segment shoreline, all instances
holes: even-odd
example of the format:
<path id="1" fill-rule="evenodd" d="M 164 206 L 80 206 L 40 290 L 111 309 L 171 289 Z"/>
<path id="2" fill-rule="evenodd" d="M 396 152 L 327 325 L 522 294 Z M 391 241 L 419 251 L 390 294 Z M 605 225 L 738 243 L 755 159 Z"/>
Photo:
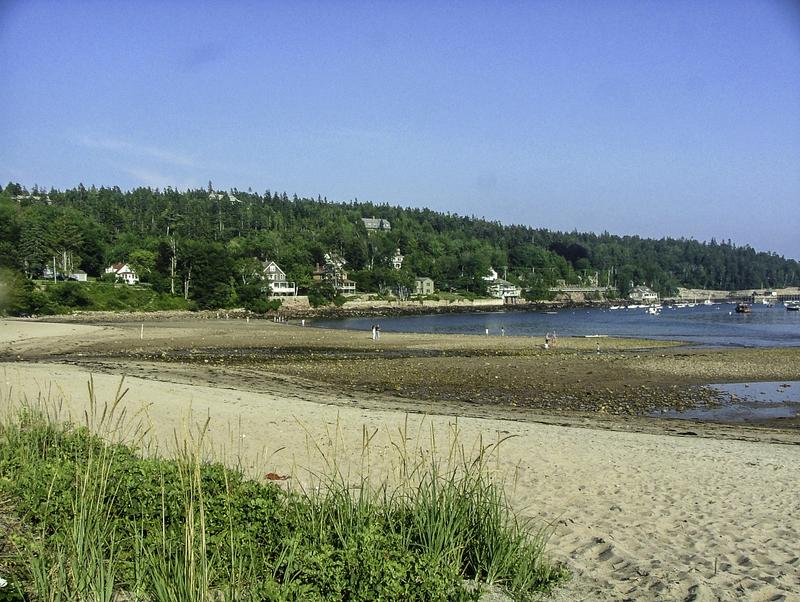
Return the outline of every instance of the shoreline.
<path id="1" fill-rule="evenodd" d="M 78 422 L 87 408 L 89 378 L 98 402 L 113 400 L 120 383 L 127 392 L 119 408 L 147 420 L 163 452 L 207 421 L 216 456 L 258 477 L 268 471 L 300 475 L 299 469 L 320 467 L 315 445 L 332 444 L 342 462 L 361 463 L 365 432 L 371 439 L 370 468 L 380 474 L 390 474 L 400 432 L 412 450 L 427 443 L 433 434 L 443 442 L 455 428 L 465 448 L 506 439 L 492 462 L 496 476 L 507 484 L 511 505 L 525 518 L 553 529 L 547 553 L 572 571 L 574 577 L 553 594 L 552 602 L 592 599 L 602 602 L 625 599 L 792 599 L 800 595 L 796 542 L 800 537 L 800 507 L 796 492 L 796 467 L 800 461 L 800 431 L 744 426 L 708 425 L 611 415 L 547 412 L 488 404 L 444 402 L 398 397 L 394 388 L 378 391 L 343 389 L 334 381 L 280 373 L 277 368 L 296 363 L 277 355 L 271 369 L 231 364 L 231 352 L 256 342 L 262 351 L 302 348 L 314 353 L 316 365 L 334 366 L 377 354 L 366 333 L 295 328 L 269 322 L 168 320 L 146 324 L 142 340 L 140 323 L 89 324 L 6 321 L 0 322 L 1 401 L 6 404 L 21 398 L 58 400 Z M 379 367 L 398 360 L 403 370 L 431 358 L 440 369 L 473 370 L 491 370 L 496 350 L 479 336 L 394 335 L 383 340 Z M 682 371 L 688 365 L 720 370 L 719 354 L 706 351 L 688 354 L 658 345 L 645 351 L 623 340 L 608 358 L 641 371 L 651 362 Z M 568 340 L 557 355 L 532 354 L 525 341 L 508 337 L 500 361 L 565 361 L 563 365 L 598 370 L 603 364 L 590 365 L 592 340 Z M 179 349 L 194 357 L 194 361 L 153 361 L 152 356 L 177 354 Z M 419 357 L 386 359 L 402 348 L 422 353 Z M 324 357 L 334 348 L 348 359 Z M 745 349 L 743 356 L 742 367 L 754 359 Z M 767 359 L 788 355 L 780 351 Z"/>
<path id="2" fill-rule="evenodd" d="M 156 321 L 183 319 L 196 319 L 201 320 L 216 319 L 227 314 L 232 319 L 244 319 L 273 321 L 277 317 L 293 320 L 329 320 L 356 317 L 380 317 L 414 315 L 436 315 L 456 313 L 487 313 L 511 311 L 552 311 L 575 308 L 609 307 L 613 304 L 606 302 L 568 302 L 542 301 L 514 304 L 481 305 L 463 304 L 456 302 L 446 305 L 396 305 L 390 302 L 376 301 L 374 305 L 367 307 L 353 307 L 329 305 L 315 308 L 299 308 L 287 307 L 262 314 L 258 314 L 242 308 L 235 308 L 215 310 L 163 310 L 130 312 L 102 311 L 77 311 L 67 314 L 54 314 L 15 318 L 22 320 L 50 322 L 73 322 L 92 323 L 101 322 Z"/>

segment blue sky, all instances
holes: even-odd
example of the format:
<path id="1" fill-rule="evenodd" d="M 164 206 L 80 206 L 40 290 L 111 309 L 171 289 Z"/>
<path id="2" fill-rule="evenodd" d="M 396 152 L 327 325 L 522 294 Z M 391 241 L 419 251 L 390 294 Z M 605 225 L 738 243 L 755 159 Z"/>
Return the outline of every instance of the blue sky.
<path id="1" fill-rule="evenodd" d="M 355 199 L 434 209 L 553 229 L 728 240 L 800 259 L 800 3 L 793 0 L 481 2 L 168 2 L 0 1 L 0 181 L 61 188 L 85 185 L 206 187 L 271 190 L 343 201 Z"/>

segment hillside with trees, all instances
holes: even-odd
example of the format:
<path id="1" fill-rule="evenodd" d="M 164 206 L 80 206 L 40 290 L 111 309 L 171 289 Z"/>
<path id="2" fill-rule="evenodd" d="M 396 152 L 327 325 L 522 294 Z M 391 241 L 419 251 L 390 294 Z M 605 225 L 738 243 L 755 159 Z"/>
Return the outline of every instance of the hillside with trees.
<path id="1" fill-rule="evenodd" d="M 138 188 L 125 192 L 116 187 L 30 190 L 12 182 L 0 190 L 0 265 L 16 312 L 39 312 L 33 282 L 50 266 L 64 274 L 79 269 L 101 280 L 105 267 L 115 262 L 127 262 L 155 294 L 184 299 L 190 307 L 207 308 L 244 306 L 264 297 L 258 267 L 265 260 L 276 261 L 303 292 L 314 292 L 313 270 L 331 250 L 346 258 L 350 277 L 363 292 L 388 292 L 412 287 L 414 276 L 431 276 L 440 290 L 480 294 L 486 292 L 483 277 L 491 267 L 522 288 L 529 299 L 547 298 L 548 288 L 560 282 L 579 284 L 591 279 L 614 286 L 624 297 L 633 285 L 646 284 L 663 295 L 673 294 L 678 286 L 727 290 L 772 288 L 800 285 L 800 265 L 797 261 L 725 241 L 700 242 L 689 239 L 649 239 L 632 236 L 554 231 L 420 209 L 359 202 L 337 203 L 270 192 L 216 191 L 212 188 L 188 190 Z M 361 218 L 378 217 L 389 221 L 392 229 L 368 232 Z M 390 262 L 396 248 L 406 257 L 401 270 L 393 269 Z"/>

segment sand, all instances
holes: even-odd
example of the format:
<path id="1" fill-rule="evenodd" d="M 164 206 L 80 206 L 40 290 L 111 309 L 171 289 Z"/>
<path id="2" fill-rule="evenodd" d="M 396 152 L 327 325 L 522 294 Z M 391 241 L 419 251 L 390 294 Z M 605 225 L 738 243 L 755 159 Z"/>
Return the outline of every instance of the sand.
<path id="1" fill-rule="evenodd" d="M 262 391 L 213 386 L 207 378 L 199 382 L 156 374 L 142 376 L 126 377 L 122 406 L 145 421 L 163 451 L 207 418 L 216 456 L 241 463 L 253 476 L 268 471 L 292 474 L 295 486 L 308 478 L 304 469 L 321 466 L 320 446 L 327 458 L 388 475 L 397 463 L 396 445 L 426 448 L 432 429 L 441 448 L 456 428 L 459 441 L 470 450 L 508 436 L 491 460 L 498 478 L 504 478 L 514 506 L 522 514 L 554 529 L 549 548 L 552 557 L 567 564 L 575 577 L 554 594 L 556 600 L 799 600 L 800 592 L 800 496 L 797 485 L 800 438 L 784 437 L 789 444 L 719 438 L 579 427 L 507 419 L 414 414 L 362 403 L 366 394 L 327 387 L 292 386 L 292 381 L 265 373 Z M 73 324 L 46 325 L 22 321 L 0 321 L 0 354 L 38 354 L 38 362 L 20 361 L 0 365 L 2 400 L 6 406 L 23 397 L 63 399 L 65 411 L 80 419 L 87 405 L 89 368 L 47 360 L 40 355 L 44 349 L 61 350 L 104 340 L 120 346 L 135 345 L 135 330 L 106 325 L 85 327 L 81 343 L 74 340 Z M 95 395 L 100 402 L 112 399 L 123 374 L 93 374 Z M 187 335 L 185 324 L 157 335 L 166 340 Z M 365 433 L 372 435 L 368 460 L 362 452 Z M 339 334 L 315 333 L 334 341 Z"/>

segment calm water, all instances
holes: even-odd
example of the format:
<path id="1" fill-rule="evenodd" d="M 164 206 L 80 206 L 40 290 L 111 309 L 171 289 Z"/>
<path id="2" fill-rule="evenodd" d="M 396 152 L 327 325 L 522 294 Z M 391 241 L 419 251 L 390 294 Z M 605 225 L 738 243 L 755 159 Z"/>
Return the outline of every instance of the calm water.
<path id="1" fill-rule="evenodd" d="M 663 417 L 718 422 L 743 422 L 777 418 L 786 418 L 796 416 L 800 410 L 800 382 L 765 382 L 721 384 L 711 386 L 724 393 L 734 396 L 734 400 L 717 407 L 692 409 L 679 412 L 675 411 L 659 412 L 652 415 Z"/>
<path id="2" fill-rule="evenodd" d="M 528 336 L 543 338 L 546 332 L 555 332 L 561 336 L 605 335 L 610 336 L 678 340 L 700 345 L 753 347 L 770 346 L 800 347 L 800 312 L 789 312 L 781 305 L 774 306 L 754 305 L 751 314 L 736 314 L 732 303 L 680 308 L 664 308 L 659 315 L 650 315 L 643 309 L 567 309 L 554 312 L 533 311 L 529 312 L 517 311 L 482 313 L 348 319 L 317 322 L 317 326 L 369 331 L 372 324 L 379 321 L 382 332 L 415 332 L 483 335 L 488 327 L 490 335 L 499 335 L 503 328 L 508 336 Z"/>

